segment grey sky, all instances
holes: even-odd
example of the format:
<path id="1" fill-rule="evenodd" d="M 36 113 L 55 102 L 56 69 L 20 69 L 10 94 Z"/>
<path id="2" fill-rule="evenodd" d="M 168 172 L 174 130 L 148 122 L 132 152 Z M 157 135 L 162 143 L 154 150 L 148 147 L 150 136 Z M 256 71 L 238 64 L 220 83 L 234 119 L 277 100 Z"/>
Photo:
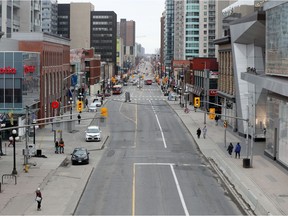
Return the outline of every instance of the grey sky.
<path id="1" fill-rule="evenodd" d="M 117 21 L 120 21 L 121 18 L 125 18 L 127 20 L 134 20 L 136 23 L 136 42 L 141 44 L 145 49 L 145 53 L 155 53 L 156 49 L 160 49 L 160 19 L 163 12 L 165 8 L 165 0 L 74 0 L 76 1 L 68 0 L 58 0 L 58 3 L 84 2 L 91 2 L 94 6 L 96 11 L 114 11 L 117 15 Z"/>

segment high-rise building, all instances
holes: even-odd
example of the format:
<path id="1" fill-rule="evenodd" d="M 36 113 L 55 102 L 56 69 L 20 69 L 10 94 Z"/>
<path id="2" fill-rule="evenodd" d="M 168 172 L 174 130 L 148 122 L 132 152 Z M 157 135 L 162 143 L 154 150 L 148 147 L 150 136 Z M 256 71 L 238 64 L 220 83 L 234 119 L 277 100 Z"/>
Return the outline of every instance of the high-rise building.
<path id="1" fill-rule="evenodd" d="M 116 56 L 117 48 L 116 50 L 117 42 L 117 16 L 115 12 L 113 11 L 92 11 L 91 14 L 91 39 L 90 46 L 95 48 L 95 54 L 100 54 L 101 56 L 101 61 L 112 63 L 114 63 L 115 70 L 116 68 Z"/>
<path id="2" fill-rule="evenodd" d="M 124 45 L 123 53 L 123 64 L 125 68 L 130 68 L 130 66 L 135 64 L 135 59 L 136 55 L 135 50 L 135 30 L 136 32 L 135 25 L 135 21 L 129 20 L 131 21 L 127 21 L 126 19 L 120 19 L 120 25 L 119 23 L 120 29 L 120 37 L 123 38 L 123 47 Z"/>
<path id="3" fill-rule="evenodd" d="M 19 1 L 20 3 L 20 14 L 19 12 L 20 18 L 20 27 L 19 31 L 22 32 L 41 32 L 41 0 L 29 0 L 27 1 Z"/>
<path id="4" fill-rule="evenodd" d="M 171 68 L 171 62 L 173 58 L 174 52 L 174 0 L 166 0 L 165 3 L 165 26 L 164 35 L 165 33 L 164 40 L 164 62 L 166 69 Z"/>
<path id="5" fill-rule="evenodd" d="M 58 19 L 57 21 L 58 11 L 57 0 L 42 0 L 42 17 L 41 15 L 42 21 L 42 32 L 46 32 L 54 34 L 57 34 L 57 25 Z"/>
<path id="6" fill-rule="evenodd" d="M 28 0 L 24 1 L 16 0 L 5 0 L 0 2 L 0 30 L 4 33 L 3 37 L 10 38 L 12 33 L 21 31 L 26 32 L 41 32 L 41 0 Z"/>
<path id="7" fill-rule="evenodd" d="M 90 42 L 91 40 L 91 12 L 94 12 L 94 5 L 90 3 L 73 3 L 73 1 L 70 5 L 70 29 L 71 49 L 78 48 L 90 48 L 91 46 Z"/>
<path id="8" fill-rule="evenodd" d="M 58 4 L 58 17 L 57 15 L 58 21 L 56 22 L 58 22 L 57 26 L 58 26 L 57 34 L 61 36 L 66 38 L 70 38 L 70 4 Z"/>
<path id="9" fill-rule="evenodd" d="M 181 60 L 185 59 L 185 0 L 175 0 L 174 3 L 174 48 L 174 60 Z"/>

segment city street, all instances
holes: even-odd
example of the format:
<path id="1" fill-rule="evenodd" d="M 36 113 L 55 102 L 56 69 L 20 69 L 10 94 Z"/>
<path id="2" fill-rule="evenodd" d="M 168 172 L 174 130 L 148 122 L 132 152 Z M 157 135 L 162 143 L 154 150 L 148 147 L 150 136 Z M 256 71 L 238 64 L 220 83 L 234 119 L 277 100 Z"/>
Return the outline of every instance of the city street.
<path id="1" fill-rule="evenodd" d="M 125 89 L 131 93 L 131 102 L 124 102 L 125 98 L 121 95 L 112 97 L 107 104 L 109 115 L 110 138 L 102 157 L 92 174 L 75 213 L 77 215 L 180 215 L 201 214 L 234 215 L 245 214 L 242 210 L 238 208 L 232 196 L 226 189 L 217 175 L 213 171 L 210 166 L 197 148 L 190 134 L 169 105 L 156 84 L 149 86 L 145 85 L 140 89 L 135 86 L 129 86 Z"/>

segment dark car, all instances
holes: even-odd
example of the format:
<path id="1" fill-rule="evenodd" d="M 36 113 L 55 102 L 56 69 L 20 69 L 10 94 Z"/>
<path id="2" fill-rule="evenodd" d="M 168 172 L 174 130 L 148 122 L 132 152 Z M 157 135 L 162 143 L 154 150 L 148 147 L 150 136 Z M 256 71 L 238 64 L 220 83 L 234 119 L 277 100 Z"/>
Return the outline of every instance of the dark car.
<path id="1" fill-rule="evenodd" d="M 87 149 L 85 148 L 79 147 L 81 148 L 75 148 L 73 151 L 71 158 L 72 165 L 79 164 L 89 164 L 89 153 Z"/>

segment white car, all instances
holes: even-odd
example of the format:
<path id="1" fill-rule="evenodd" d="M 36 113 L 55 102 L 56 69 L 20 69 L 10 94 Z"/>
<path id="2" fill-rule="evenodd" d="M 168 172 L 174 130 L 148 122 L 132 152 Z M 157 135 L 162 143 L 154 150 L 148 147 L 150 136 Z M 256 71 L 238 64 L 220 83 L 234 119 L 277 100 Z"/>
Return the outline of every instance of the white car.
<path id="1" fill-rule="evenodd" d="M 96 103 L 97 108 L 98 107 L 101 107 L 102 103 L 101 105 L 101 99 L 102 101 L 101 97 L 98 97 L 94 98 L 92 103 Z"/>
<path id="2" fill-rule="evenodd" d="M 85 138 L 86 142 L 91 141 L 101 141 L 101 131 L 99 126 L 89 126 L 85 132 Z"/>
<path id="3" fill-rule="evenodd" d="M 97 109 L 99 105 L 99 102 L 97 101 L 93 103 L 91 103 L 88 107 L 88 111 L 91 112 L 97 112 Z M 100 101 L 100 105 L 101 107 L 101 103 Z"/>

